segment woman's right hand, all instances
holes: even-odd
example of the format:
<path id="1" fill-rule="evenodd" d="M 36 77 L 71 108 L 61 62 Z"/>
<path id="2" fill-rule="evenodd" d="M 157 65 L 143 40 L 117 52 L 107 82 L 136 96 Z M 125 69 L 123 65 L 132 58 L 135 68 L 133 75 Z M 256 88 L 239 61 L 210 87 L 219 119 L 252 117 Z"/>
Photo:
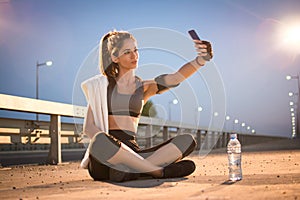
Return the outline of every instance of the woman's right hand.
<path id="1" fill-rule="evenodd" d="M 210 61 L 212 59 L 213 55 L 212 46 L 210 42 L 202 40 L 194 40 L 195 45 L 194 45 L 198 54 L 198 56 L 202 58 L 205 64 L 205 61 Z M 202 63 L 200 58 L 199 57 L 199 61 Z"/>

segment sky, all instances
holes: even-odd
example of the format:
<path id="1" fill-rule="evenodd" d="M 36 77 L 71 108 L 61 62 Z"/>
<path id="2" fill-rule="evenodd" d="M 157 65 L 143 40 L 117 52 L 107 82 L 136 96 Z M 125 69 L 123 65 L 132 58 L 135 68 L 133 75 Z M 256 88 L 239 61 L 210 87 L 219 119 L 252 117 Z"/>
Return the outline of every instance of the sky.
<path id="1" fill-rule="evenodd" d="M 288 97 L 288 91 L 297 92 L 297 80 L 285 80 L 287 74 L 296 75 L 300 73 L 300 39 L 288 43 L 285 32 L 294 24 L 300 26 L 300 0 L 216 0 L 212 1 L 196 0 L 181 1 L 177 0 L 126 1 L 76 0 L 71 1 L 51 0 L 0 0 L 0 93 L 35 98 L 36 78 L 36 64 L 51 60 L 54 64 L 50 67 L 39 67 L 39 99 L 86 106 L 80 87 L 80 82 L 98 73 L 97 64 L 97 46 L 102 36 L 113 29 L 130 31 L 136 36 L 140 51 L 139 67 L 136 74 L 145 80 L 163 73 L 174 72 L 186 62 L 197 55 L 193 50 L 193 44 L 186 31 L 194 28 L 202 38 L 213 43 L 214 59 L 184 83 L 172 91 L 152 98 L 159 117 L 167 119 L 171 111 L 171 120 L 203 126 L 210 126 L 214 117 L 230 116 L 230 121 L 224 121 L 224 128 L 249 133 L 239 125 L 244 122 L 259 134 L 291 137 L 291 122 L 290 101 L 297 102 L 297 97 Z M 11 113 L 0 111 L 0 117 L 12 117 Z M 180 102 L 175 105 L 170 103 L 175 97 Z M 203 108 L 202 112 L 197 112 L 198 105 Z M 234 124 L 233 119 L 239 119 L 239 124 Z M 217 116 L 213 113 L 222 114 Z"/>

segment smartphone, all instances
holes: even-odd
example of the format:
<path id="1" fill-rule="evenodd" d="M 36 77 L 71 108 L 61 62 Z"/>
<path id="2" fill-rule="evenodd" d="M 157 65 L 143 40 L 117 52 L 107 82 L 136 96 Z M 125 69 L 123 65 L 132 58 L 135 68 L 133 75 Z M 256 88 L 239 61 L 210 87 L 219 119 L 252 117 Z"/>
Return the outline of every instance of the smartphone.
<path id="1" fill-rule="evenodd" d="M 193 40 L 201 40 L 199 36 L 198 35 L 195 30 L 189 30 L 188 32 Z"/>
<path id="2" fill-rule="evenodd" d="M 201 40 L 200 38 L 195 31 L 196 30 L 189 30 L 188 32 L 193 40 Z M 207 61 L 211 60 L 212 58 L 212 53 L 210 53 L 209 52 L 206 56 L 203 56 L 203 59 Z M 208 51 L 210 52 L 211 50 L 211 46 L 209 46 L 209 50 Z"/>

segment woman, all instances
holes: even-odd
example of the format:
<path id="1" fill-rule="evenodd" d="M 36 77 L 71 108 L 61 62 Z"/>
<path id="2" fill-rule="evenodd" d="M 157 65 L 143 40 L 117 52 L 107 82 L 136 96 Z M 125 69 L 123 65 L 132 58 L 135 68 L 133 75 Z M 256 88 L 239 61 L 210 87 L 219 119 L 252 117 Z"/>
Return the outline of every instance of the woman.
<path id="1" fill-rule="evenodd" d="M 194 73 L 208 61 L 212 58 L 212 52 L 210 43 L 205 41 L 194 40 L 195 46 L 198 56 L 193 60 L 185 64 L 176 72 L 172 74 L 165 74 L 157 77 L 153 80 L 142 80 L 135 75 L 135 69 L 137 68 L 139 56 L 136 39 L 129 33 L 124 31 L 114 31 L 108 33 L 102 37 L 99 47 L 99 63 L 102 74 L 96 76 L 89 79 L 82 83 L 82 88 L 87 99 L 88 103 L 88 110 L 85 119 L 83 132 L 87 134 L 91 141 L 84 160 L 83 159 L 82 166 L 88 168 L 90 175 L 95 180 L 100 180 L 123 181 L 135 179 L 142 175 L 151 176 L 155 178 L 174 178 L 187 176 L 195 170 L 195 165 L 193 161 L 189 160 L 181 160 L 195 149 L 196 143 L 192 135 L 187 134 L 174 137 L 157 146 L 147 149 L 141 149 L 136 142 L 135 136 L 137 129 L 139 120 L 143 106 L 151 96 L 162 93 L 173 87 L 175 87 Z"/>

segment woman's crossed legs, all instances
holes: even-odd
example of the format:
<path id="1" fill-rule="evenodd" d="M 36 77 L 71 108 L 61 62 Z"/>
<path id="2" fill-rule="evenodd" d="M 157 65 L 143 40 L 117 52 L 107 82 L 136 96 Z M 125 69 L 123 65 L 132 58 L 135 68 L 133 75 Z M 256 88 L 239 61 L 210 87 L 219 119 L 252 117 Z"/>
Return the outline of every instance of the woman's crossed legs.
<path id="1" fill-rule="evenodd" d="M 123 143 L 111 136 L 105 133 L 98 133 L 92 140 L 89 149 L 91 160 L 91 162 L 99 162 L 98 170 L 95 163 L 90 163 L 89 168 L 91 176 L 95 179 L 105 179 L 109 178 L 103 173 L 107 173 L 107 170 L 103 170 L 106 164 L 109 167 L 118 171 L 123 171 L 131 173 L 145 173 L 157 178 L 163 178 L 165 170 L 176 166 L 170 164 L 175 162 L 190 154 L 194 150 L 196 143 L 193 137 L 189 134 L 179 135 L 161 144 L 148 149 L 141 150 L 136 152 Z M 192 167 L 195 165 L 192 163 L 187 163 Z M 100 177 L 98 173 L 102 173 Z M 94 178 L 99 177 L 101 178 Z"/>

